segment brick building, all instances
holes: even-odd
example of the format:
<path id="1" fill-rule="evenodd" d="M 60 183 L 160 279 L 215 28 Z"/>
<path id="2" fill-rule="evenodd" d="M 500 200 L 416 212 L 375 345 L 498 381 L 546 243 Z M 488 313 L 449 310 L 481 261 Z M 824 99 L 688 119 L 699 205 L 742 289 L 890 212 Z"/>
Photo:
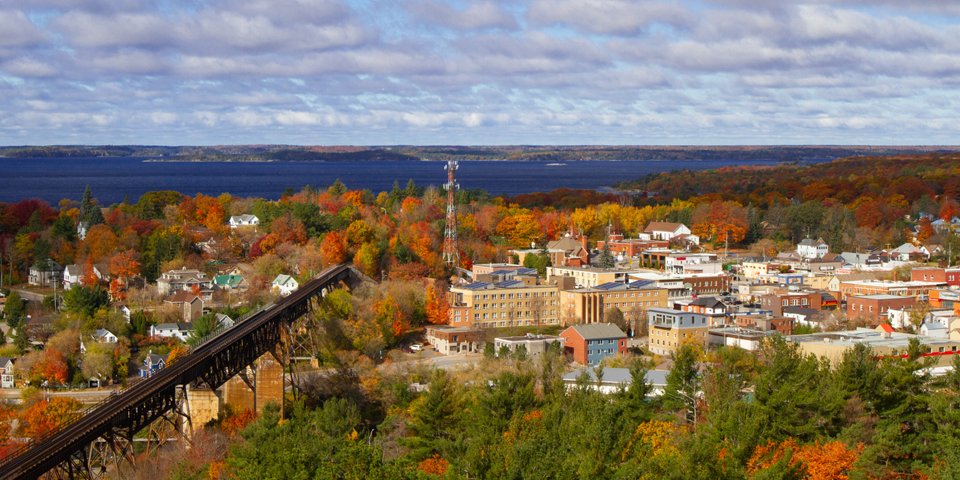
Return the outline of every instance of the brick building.
<path id="1" fill-rule="evenodd" d="M 909 308 L 915 306 L 918 297 L 883 294 L 872 294 L 874 295 L 851 296 L 847 297 L 847 314 L 849 318 L 868 317 L 877 322 L 886 318 L 888 310 L 893 309 Z"/>
<path id="2" fill-rule="evenodd" d="M 860 280 L 856 281 L 840 282 L 839 286 L 840 290 L 840 301 L 844 300 L 849 296 L 880 295 L 916 296 L 922 299 L 926 299 L 930 289 L 946 286 L 945 282 L 918 281 L 900 282 L 885 280 Z"/>
<path id="3" fill-rule="evenodd" d="M 760 308 L 764 310 L 770 311 L 775 315 L 783 315 L 783 308 L 797 306 L 811 308 L 817 310 L 821 310 L 821 294 L 818 292 L 787 292 L 779 291 L 775 293 L 762 295 L 760 297 Z"/>
<path id="4" fill-rule="evenodd" d="M 950 286 L 960 286 L 960 268 L 917 267 L 911 271 L 911 281 L 915 281 L 945 283 Z"/>

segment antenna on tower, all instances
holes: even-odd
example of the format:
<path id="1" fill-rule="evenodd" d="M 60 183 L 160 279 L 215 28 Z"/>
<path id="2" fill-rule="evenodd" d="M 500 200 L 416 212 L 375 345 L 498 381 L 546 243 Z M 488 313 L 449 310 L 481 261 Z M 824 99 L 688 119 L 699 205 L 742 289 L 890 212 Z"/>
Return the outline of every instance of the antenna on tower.
<path id="1" fill-rule="evenodd" d="M 448 175 L 448 181 L 445 185 L 447 192 L 447 201 L 446 220 L 445 237 L 443 249 L 443 259 L 447 265 L 451 265 L 457 267 L 460 265 L 460 259 L 457 229 L 457 215 L 455 197 L 456 192 L 458 188 L 455 177 L 455 172 L 458 168 L 458 160 L 449 160 L 445 167 Z"/>

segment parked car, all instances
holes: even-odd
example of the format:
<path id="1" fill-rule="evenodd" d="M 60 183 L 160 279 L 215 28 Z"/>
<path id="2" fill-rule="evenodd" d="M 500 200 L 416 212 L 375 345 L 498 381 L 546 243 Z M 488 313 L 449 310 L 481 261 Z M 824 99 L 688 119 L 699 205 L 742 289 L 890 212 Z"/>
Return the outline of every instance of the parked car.
<path id="1" fill-rule="evenodd" d="M 413 352 L 421 351 L 423 347 L 422 345 L 418 344 L 414 344 L 410 346 L 409 349 Z"/>

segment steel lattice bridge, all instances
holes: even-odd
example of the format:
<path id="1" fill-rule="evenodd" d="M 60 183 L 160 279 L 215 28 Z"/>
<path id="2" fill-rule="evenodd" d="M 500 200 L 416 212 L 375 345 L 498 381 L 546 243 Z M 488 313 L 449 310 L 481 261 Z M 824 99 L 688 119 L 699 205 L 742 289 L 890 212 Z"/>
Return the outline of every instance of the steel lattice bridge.
<path id="1" fill-rule="evenodd" d="M 188 385 L 216 389 L 233 377 L 242 373 L 261 356 L 272 352 L 283 365 L 289 364 L 295 339 L 295 322 L 310 311 L 313 299 L 340 285 L 354 286 L 370 279 L 346 263 L 326 270 L 287 297 L 242 319 L 230 328 L 215 332 L 182 358 L 148 378 L 106 399 L 48 437 L 35 440 L 0 461 L 0 479 L 37 478 L 47 473 L 56 478 L 102 478 L 111 464 L 119 470 L 121 462 L 133 462 L 133 436 L 160 419 L 176 416 L 182 420 L 169 422 L 182 434 L 193 428 L 185 399 Z"/>

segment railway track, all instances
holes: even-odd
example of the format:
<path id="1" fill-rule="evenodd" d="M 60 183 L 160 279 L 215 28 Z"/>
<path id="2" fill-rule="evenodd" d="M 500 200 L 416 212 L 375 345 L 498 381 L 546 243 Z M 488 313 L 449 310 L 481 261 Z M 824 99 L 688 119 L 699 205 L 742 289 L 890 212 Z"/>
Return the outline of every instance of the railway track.
<path id="1" fill-rule="evenodd" d="M 177 387 L 201 380 L 214 389 L 250 363 L 242 364 L 248 357 L 256 358 L 266 352 L 247 352 L 248 344 L 258 344 L 259 349 L 264 349 L 264 341 L 279 341 L 280 322 L 291 322 L 304 313 L 311 298 L 319 294 L 323 289 L 344 279 L 353 268 L 349 265 L 340 265 L 326 270 L 287 297 L 258 311 L 229 328 L 213 334 L 181 359 L 150 377 L 106 398 L 97 405 L 86 410 L 78 419 L 45 438 L 35 440 L 0 461 L 0 479 L 36 478 L 70 459 L 99 438 L 119 428 L 139 430 L 169 411 L 170 400 L 175 400 Z"/>

